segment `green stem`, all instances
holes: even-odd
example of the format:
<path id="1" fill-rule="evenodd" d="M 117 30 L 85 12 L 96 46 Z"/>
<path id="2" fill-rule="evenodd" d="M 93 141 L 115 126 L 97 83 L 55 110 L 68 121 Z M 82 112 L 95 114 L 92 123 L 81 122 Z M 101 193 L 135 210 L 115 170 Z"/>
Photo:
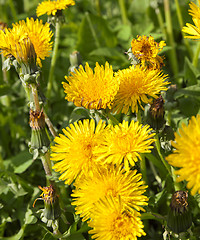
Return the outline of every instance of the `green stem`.
<path id="1" fill-rule="evenodd" d="M 50 155 L 49 151 L 44 155 L 39 156 L 41 157 L 41 162 L 42 160 L 43 167 L 47 176 L 51 176 L 52 174 L 51 168 Z"/>
<path id="2" fill-rule="evenodd" d="M 139 109 L 136 115 L 137 116 L 137 120 L 139 123 L 140 125 L 142 123 L 142 119 L 141 112 Z"/>
<path id="3" fill-rule="evenodd" d="M 181 31 L 182 36 L 184 40 L 184 43 L 189 54 L 191 59 L 193 58 L 193 52 L 190 46 L 188 39 L 184 38 L 185 34 L 182 32 L 183 24 L 184 26 L 183 21 L 183 20 L 181 11 L 179 1 L 177 0 L 175 0 L 176 8 L 177 15 Z"/>
<path id="4" fill-rule="evenodd" d="M 33 97 L 35 106 L 35 111 L 40 112 L 40 107 L 38 95 L 38 92 L 36 84 L 31 84 L 32 92 Z"/>
<path id="5" fill-rule="evenodd" d="M 44 110 L 43 111 L 43 112 L 45 116 L 45 121 L 51 133 L 54 138 L 57 136 L 57 132 L 54 127 L 48 116 Z"/>
<path id="6" fill-rule="evenodd" d="M 155 138 L 156 141 L 155 142 L 156 148 L 159 156 L 162 162 L 166 168 L 170 175 L 171 177 L 172 175 L 171 171 L 170 166 L 166 161 L 162 155 L 161 150 L 160 140 L 159 139 L 158 134 L 156 134 L 154 138 Z"/>
<path id="7" fill-rule="evenodd" d="M 95 2 L 96 6 L 96 9 L 99 16 L 101 16 L 101 9 L 100 4 L 100 0 L 96 0 Z"/>
<path id="8" fill-rule="evenodd" d="M 26 84 L 22 81 L 20 82 L 22 82 L 22 86 L 23 86 L 26 93 L 27 98 L 30 104 L 31 101 L 31 90 L 30 86 Z"/>
<path id="9" fill-rule="evenodd" d="M 158 183 L 159 187 L 162 187 L 162 181 L 160 177 L 159 177 L 155 168 L 152 162 L 150 161 L 149 160 L 150 167 L 156 180 Z"/>
<path id="10" fill-rule="evenodd" d="M 165 14 L 166 23 L 167 29 L 166 27 L 167 33 L 167 39 L 169 44 L 172 48 L 171 52 L 170 50 L 169 52 L 169 56 L 172 68 L 172 70 L 175 76 L 179 75 L 178 74 L 178 65 L 176 52 L 174 38 L 173 33 L 172 22 L 171 18 L 170 5 L 169 0 L 164 0 L 164 4 Z"/>
<path id="11" fill-rule="evenodd" d="M 200 51 L 200 42 L 198 42 L 197 49 L 195 52 L 195 54 L 193 58 L 193 64 L 196 68 L 198 64 L 198 59 Z"/>
<path id="12" fill-rule="evenodd" d="M 146 163 L 145 157 L 141 154 L 140 166 L 141 174 L 142 172 L 142 177 L 145 183 L 148 184 L 147 180 L 147 176 Z"/>
<path id="13" fill-rule="evenodd" d="M 126 10 L 125 1 L 123 0 L 118 0 L 120 8 L 122 18 L 122 22 L 125 26 L 126 25 L 128 21 L 127 18 L 127 14 Z"/>
<path id="14" fill-rule="evenodd" d="M 14 21 L 17 22 L 18 18 L 17 17 L 16 6 L 15 8 L 13 0 L 9 0 L 8 4 L 9 4 L 11 11 L 11 12 L 13 16 Z"/>
<path id="15" fill-rule="evenodd" d="M 159 8 L 157 8 L 156 7 L 155 12 L 157 16 L 158 22 L 160 26 L 160 30 L 161 29 L 163 34 L 165 38 L 166 41 L 167 37 L 167 34 L 164 24 L 163 18 Z"/>
<path id="16" fill-rule="evenodd" d="M 3 170 L 5 169 L 4 163 L 1 153 L 0 154 L 0 169 Z"/>
<path id="17" fill-rule="evenodd" d="M 48 79 L 47 92 L 47 98 L 49 99 L 51 95 L 53 82 L 55 68 L 57 56 L 59 43 L 60 37 L 60 24 L 57 20 L 55 28 L 55 39 L 53 51 L 52 56 L 50 70 Z"/>
<path id="18" fill-rule="evenodd" d="M 176 176 L 174 170 L 173 166 L 172 168 L 171 166 L 172 177 L 174 184 L 174 190 L 177 191 L 182 190 L 180 183 L 176 181 Z"/>

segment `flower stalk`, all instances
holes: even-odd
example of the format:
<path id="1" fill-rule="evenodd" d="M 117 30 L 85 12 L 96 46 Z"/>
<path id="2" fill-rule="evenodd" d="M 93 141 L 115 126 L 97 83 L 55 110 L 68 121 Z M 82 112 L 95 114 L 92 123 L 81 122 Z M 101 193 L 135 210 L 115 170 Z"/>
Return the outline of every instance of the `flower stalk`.
<path id="1" fill-rule="evenodd" d="M 176 8 L 177 15 L 179 23 L 181 29 L 182 31 L 183 25 L 184 27 L 182 15 L 180 7 L 179 0 L 175 0 Z M 193 52 L 188 41 L 188 39 L 184 38 L 184 36 L 185 34 L 181 31 L 184 41 L 184 43 L 191 59 L 193 58 Z"/>
<path id="2" fill-rule="evenodd" d="M 161 147 L 159 138 L 158 133 L 154 136 L 154 137 L 156 141 L 155 140 L 155 145 L 159 156 L 161 160 L 168 172 L 169 172 L 170 176 L 172 176 L 171 170 L 169 165 L 164 158 L 161 152 Z"/>
<path id="3" fill-rule="evenodd" d="M 52 174 L 51 168 L 50 155 L 49 151 L 44 155 L 39 156 L 41 157 L 41 162 L 42 160 L 43 167 L 47 176 L 51 176 Z"/>
<path id="4" fill-rule="evenodd" d="M 122 18 L 122 22 L 125 26 L 126 25 L 128 21 L 127 16 L 126 8 L 125 5 L 125 1 L 123 0 L 118 0 L 120 8 Z"/>
<path id="5" fill-rule="evenodd" d="M 171 17 L 170 6 L 169 0 L 164 0 L 164 3 L 165 15 L 167 30 L 166 28 L 167 33 L 167 37 L 169 44 L 172 48 L 171 52 L 170 50 L 170 55 L 169 55 L 171 63 L 173 73 L 177 76 L 178 72 L 178 68 L 177 57 L 176 52 L 174 39 L 173 32 Z"/>
<path id="6" fill-rule="evenodd" d="M 40 106 L 39 101 L 38 92 L 36 84 L 31 84 L 32 93 L 35 107 L 35 111 L 39 111 L 38 112 L 40 111 Z"/>
<path id="7" fill-rule="evenodd" d="M 52 90 L 53 82 L 54 75 L 56 62 L 57 58 L 58 49 L 60 37 L 60 26 L 61 26 L 59 21 L 57 19 L 55 27 L 55 39 L 53 51 L 52 56 L 50 69 L 49 73 L 47 89 L 47 98 L 50 99 L 51 94 Z"/>

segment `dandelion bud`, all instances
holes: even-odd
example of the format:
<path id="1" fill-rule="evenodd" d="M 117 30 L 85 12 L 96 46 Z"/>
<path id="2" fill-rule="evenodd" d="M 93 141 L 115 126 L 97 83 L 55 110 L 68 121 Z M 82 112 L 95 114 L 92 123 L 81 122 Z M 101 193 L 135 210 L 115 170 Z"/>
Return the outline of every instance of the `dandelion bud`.
<path id="1" fill-rule="evenodd" d="M 61 212 L 60 209 L 59 203 L 59 199 L 57 195 L 55 190 L 52 185 L 51 185 L 47 187 L 43 187 L 39 186 L 39 188 L 43 191 L 41 195 L 40 194 L 41 198 L 36 199 L 33 205 L 34 206 L 36 201 L 39 200 L 43 200 L 44 202 L 44 209 L 41 215 L 42 220 L 45 222 L 46 222 L 49 220 L 55 220 L 58 218 L 59 218 Z"/>
<path id="2" fill-rule="evenodd" d="M 156 99 L 155 99 L 151 105 L 149 110 L 148 111 L 147 122 L 153 129 L 158 130 L 162 128 L 165 123 L 164 114 L 165 114 L 164 107 L 164 100 L 161 95 Z"/>
<path id="3" fill-rule="evenodd" d="M 185 191 L 176 191 L 172 196 L 170 207 L 167 219 L 167 225 L 173 232 L 178 234 L 182 232 L 186 232 L 187 230 L 192 224 L 191 212 L 190 212 L 188 203 L 187 201 L 188 197 L 188 193 Z"/>
<path id="4" fill-rule="evenodd" d="M 37 158 L 38 154 L 41 153 L 43 154 L 47 152 L 50 141 L 49 136 L 47 130 L 45 126 L 45 117 L 43 111 L 40 112 L 36 111 L 30 110 L 30 123 L 29 121 L 30 126 L 32 129 L 30 147 L 30 152 L 34 154 L 34 159 Z"/>
<path id="5" fill-rule="evenodd" d="M 80 53 L 77 51 L 72 52 L 70 55 L 70 59 L 69 57 L 70 62 L 69 73 L 71 72 L 75 72 L 75 69 L 79 70 L 78 69 L 80 64 L 81 66 L 82 62 L 82 61 Z"/>

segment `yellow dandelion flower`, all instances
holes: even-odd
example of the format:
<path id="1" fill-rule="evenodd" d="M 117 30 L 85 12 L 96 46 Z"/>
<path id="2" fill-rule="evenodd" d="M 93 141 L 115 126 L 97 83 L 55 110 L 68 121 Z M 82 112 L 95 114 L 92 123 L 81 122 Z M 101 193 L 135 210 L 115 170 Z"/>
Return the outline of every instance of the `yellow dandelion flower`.
<path id="1" fill-rule="evenodd" d="M 160 70 L 145 69 L 137 65 L 138 66 L 130 66 L 128 69 L 120 70 L 115 74 L 115 78 L 120 82 L 119 89 L 114 101 L 113 106 L 113 111 L 120 112 L 127 114 L 130 106 L 132 112 L 138 112 L 138 103 L 143 110 L 141 101 L 146 104 L 152 102 L 152 98 L 157 98 L 161 91 L 166 91 L 167 89 L 166 85 L 170 83 L 166 81 L 167 75 L 163 74 Z"/>
<path id="2" fill-rule="evenodd" d="M 102 240 L 137 240 L 137 237 L 141 237 L 142 235 L 146 235 L 143 229 L 143 224 L 140 218 L 140 213 L 136 211 L 129 211 L 124 209 L 120 201 L 117 203 L 110 197 L 100 201 L 96 205 L 96 209 L 94 217 L 89 223 L 89 227 L 94 228 L 88 232 L 95 235 L 91 235 L 93 239 Z"/>
<path id="3" fill-rule="evenodd" d="M 24 57 L 24 52 L 26 57 L 30 56 L 29 50 L 32 49 L 31 51 L 33 52 L 33 46 L 37 57 L 37 64 L 41 67 L 41 60 L 43 60 L 50 55 L 50 52 L 52 48 L 52 42 L 50 42 L 51 38 L 53 34 L 50 30 L 49 23 L 43 24 L 41 19 L 40 22 L 37 18 L 35 21 L 32 17 L 31 19 L 27 18 L 25 23 L 24 19 L 18 23 L 13 24 L 13 28 L 5 29 L 5 32 L 1 30 L 0 33 L 0 48 L 3 55 L 7 57 L 12 56 L 20 61 L 21 58 L 22 62 Z M 24 60 L 28 61 L 30 59 L 24 59 Z"/>
<path id="4" fill-rule="evenodd" d="M 187 22 L 185 27 L 183 27 L 182 31 L 188 34 L 190 34 L 190 36 L 184 36 L 185 38 L 196 39 L 200 39 L 200 18 L 193 18 L 193 23 L 194 21 L 195 26 L 191 24 L 188 23 Z"/>
<path id="5" fill-rule="evenodd" d="M 166 45 L 164 41 L 160 41 L 160 43 L 157 43 L 152 36 L 137 36 L 137 39 L 133 39 L 131 43 L 131 47 L 132 52 L 137 59 L 140 60 L 142 65 L 157 69 L 161 68 L 161 67 L 163 64 L 163 58 L 159 56 L 158 55 L 158 54 L 163 48 Z"/>
<path id="6" fill-rule="evenodd" d="M 195 3 L 191 2 L 190 1 L 189 6 L 190 6 L 189 13 L 192 17 L 196 18 L 200 18 L 200 9 Z M 199 6 L 200 4 L 200 0 L 199 1 Z"/>
<path id="7" fill-rule="evenodd" d="M 144 126 L 138 122 L 131 121 L 130 126 L 127 121 L 124 121 L 118 125 L 112 126 L 110 130 L 105 134 L 104 138 L 104 142 L 100 148 L 96 149 L 96 151 L 99 156 L 97 160 L 100 160 L 107 163 L 117 164 L 118 165 L 123 163 L 126 170 L 129 170 L 129 165 L 134 166 L 137 161 L 141 158 L 140 153 L 148 153 L 154 147 L 150 145 L 156 140 L 152 139 L 155 133 L 150 133 L 152 129 L 147 125 Z"/>
<path id="8" fill-rule="evenodd" d="M 175 174 L 178 175 L 177 180 L 179 182 L 185 180 L 187 181 L 187 188 L 191 189 L 191 194 L 194 195 L 197 191 L 200 195 L 200 138 L 200 114 L 195 119 L 194 115 L 189 122 L 188 126 L 182 123 L 182 129 L 179 129 L 179 134 L 175 132 L 175 141 L 171 144 L 176 150 L 165 159 L 173 166 L 181 169 L 175 171 Z"/>
<path id="9" fill-rule="evenodd" d="M 73 180 L 75 180 L 78 176 L 92 174 L 92 170 L 96 168 L 97 164 L 96 162 L 96 158 L 94 155 L 94 150 L 98 145 L 100 139 L 105 130 L 105 123 L 101 121 L 98 124 L 95 129 L 95 121 L 86 119 L 82 121 L 84 122 L 79 121 L 78 123 L 70 124 L 70 126 L 62 130 L 64 134 L 60 134 L 58 138 L 57 136 L 54 140 L 56 144 L 52 148 L 51 160 L 56 161 L 60 161 L 55 164 L 53 168 L 58 172 L 62 173 L 59 179 L 64 180 L 66 184 L 71 184 Z"/>
<path id="10" fill-rule="evenodd" d="M 127 172 L 121 167 L 116 167 L 113 165 L 109 166 L 109 164 L 106 169 L 104 168 L 99 168 L 92 177 L 90 176 L 75 182 L 76 188 L 73 192 L 72 197 L 74 198 L 72 204 L 72 205 L 76 205 L 76 214 L 80 214 L 81 217 L 83 217 L 83 222 L 90 218 L 93 211 L 95 215 L 95 203 L 104 198 L 110 195 L 117 201 L 120 196 L 123 206 L 131 211 L 132 209 L 139 211 L 144 210 L 141 206 L 147 205 L 148 198 L 142 194 L 146 191 L 147 186 L 143 186 L 144 182 L 141 181 L 142 175 L 138 174 L 136 170 Z"/>
<path id="11" fill-rule="evenodd" d="M 113 100 L 119 88 L 119 84 L 118 79 L 113 78 L 113 71 L 111 66 L 106 61 L 105 68 L 97 63 L 93 74 L 93 70 L 90 68 L 88 63 L 86 63 L 85 70 L 81 65 L 79 70 L 75 70 L 75 73 L 70 73 L 73 75 L 68 77 L 66 75 L 65 77 L 68 82 L 69 83 L 63 82 L 64 92 L 68 95 L 64 98 L 73 102 L 77 106 L 82 106 L 89 109 L 105 109 L 106 107 L 110 108 Z"/>
<path id="12" fill-rule="evenodd" d="M 43 2 L 39 4 L 36 10 L 36 13 L 38 17 L 45 14 L 50 15 L 54 15 L 58 12 L 57 11 L 66 9 L 67 8 L 70 6 L 76 5 L 74 0 L 56 0 L 52 1 L 50 0 L 46 0 L 48 1 L 43 1 Z"/>
<path id="13" fill-rule="evenodd" d="M 186 26 L 183 27 L 182 31 L 185 33 L 189 34 L 189 36 L 184 36 L 185 38 L 196 39 L 200 39 L 200 8 L 194 3 L 192 2 L 188 5 L 190 6 L 189 13 L 192 17 L 192 19 L 194 23 L 194 25 L 190 24 L 191 23 L 186 23 Z M 200 4 L 200 1 L 199 2 Z"/>

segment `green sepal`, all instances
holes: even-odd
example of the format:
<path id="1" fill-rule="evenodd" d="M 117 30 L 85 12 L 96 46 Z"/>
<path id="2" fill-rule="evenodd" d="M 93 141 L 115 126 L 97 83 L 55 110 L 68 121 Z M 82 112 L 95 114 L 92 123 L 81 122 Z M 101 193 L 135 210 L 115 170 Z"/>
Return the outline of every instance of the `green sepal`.
<path id="1" fill-rule="evenodd" d="M 155 130 L 159 130 L 164 128 L 162 127 L 164 127 L 166 122 L 164 118 L 164 114 L 163 116 L 160 116 L 156 118 L 153 117 L 150 111 L 150 108 L 147 112 L 147 125 L 148 123 L 151 127 L 152 128 Z"/>
<path id="2" fill-rule="evenodd" d="M 50 139 L 46 128 L 42 128 L 44 129 L 32 129 L 31 138 L 31 140 L 29 144 L 29 149 L 30 153 L 34 154 L 35 157 L 33 158 L 35 159 L 37 158 L 39 154 L 45 154 L 48 150 L 48 148 L 50 144 Z"/>
<path id="3" fill-rule="evenodd" d="M 45 207 L 43 213 L 43 217 L 47 219 L 48 220 L 55 220 L 60 217 L 61 212 L 60 208 L 59 201 L 58 197 L 55 197 L 53 203 L 52 203 L 45 201 L 44 200 Z"/>
<path id="4" fill-rule="evenodd" d="M 171 231 L 172 230 L 175 233 L 180 234 L 178 233 L 185 232 L 191 227 L 192 223 L 192 218 L 190 210 L 188 209 L 181 213 L 182 212 L 177 212 L 174 210 L 173 210 L 170 208 L 167 218 L 167 225 Z"/>
<path id="5" fill-rule="evenodd" d="M 12 62 L 11 58 L 8 58 L 4 60 L 2 66 L 2 70 L 6 70 L 6 71 L 10 70 L 11 66 L 12 66 Z"/>

